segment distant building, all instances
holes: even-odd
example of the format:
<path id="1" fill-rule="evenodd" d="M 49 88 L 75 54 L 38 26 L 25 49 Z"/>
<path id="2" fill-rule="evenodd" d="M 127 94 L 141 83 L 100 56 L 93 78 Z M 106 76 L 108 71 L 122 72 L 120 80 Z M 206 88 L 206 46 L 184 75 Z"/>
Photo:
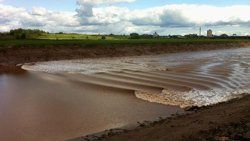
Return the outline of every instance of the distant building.
<path id="1" fill-rule="evenodd" d="M 207 32 L 207 37 L 213 37 L 213 33 L 211 29 L 210 28 Z"/>

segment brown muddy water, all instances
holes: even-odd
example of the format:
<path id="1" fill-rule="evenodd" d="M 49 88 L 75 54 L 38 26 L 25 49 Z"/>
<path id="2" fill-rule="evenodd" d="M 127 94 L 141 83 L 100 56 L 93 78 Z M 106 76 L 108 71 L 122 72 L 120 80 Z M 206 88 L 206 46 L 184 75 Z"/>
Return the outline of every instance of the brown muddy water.
<path id="1" fill-rule="evenodd" d="M 180 107 L 195 105 L 199 106 L 212 104 L 230 99 L 244 92 L 249 92 L 250 84 L 250 48 L 242 48 L 238 49 L 209 51 L 148 56 L 76 60 L 71 60 L 44 62 L 23 65 L 27 72 L 21 75 L 0 75 L 0 140 L 23 141 L 56 141 L 65 140 L 101 131 L 112 128 L 119 127 L 145 120 L 153 120 L 160 116 L 169 116 L 177 112 L 184 112 Z"/>

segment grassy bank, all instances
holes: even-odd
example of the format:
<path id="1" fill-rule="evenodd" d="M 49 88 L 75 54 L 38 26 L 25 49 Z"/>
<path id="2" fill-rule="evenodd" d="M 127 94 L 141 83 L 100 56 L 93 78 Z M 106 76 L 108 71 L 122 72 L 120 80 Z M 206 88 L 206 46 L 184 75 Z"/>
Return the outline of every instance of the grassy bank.
<path id="1" fill-rule="evenodd" d="M 78 39 L 71 40 L 62 38 L 57 40 L 49 39 L 44 39 L 14 40 L 0 40 L 0 47 L 5 47 L 10 46 L 14 47 L 25 46 L 37 47 L 52 46 L 62 45 L 65 46 L 103 46 L 101 45 L 110 46 L 124 46 L 131 45 L 129 46 L 138 45 L 161 45 L 168 44 L 172 45 L 189 44 L 194 44 L 201 43 L 205 44 L 216 43 L 222 43 L 243 42 L 250 42 L 250 39 L 108 39 L 104 40 L 98 39 L 99 40 L 85 39 L 82 40 Z"/>

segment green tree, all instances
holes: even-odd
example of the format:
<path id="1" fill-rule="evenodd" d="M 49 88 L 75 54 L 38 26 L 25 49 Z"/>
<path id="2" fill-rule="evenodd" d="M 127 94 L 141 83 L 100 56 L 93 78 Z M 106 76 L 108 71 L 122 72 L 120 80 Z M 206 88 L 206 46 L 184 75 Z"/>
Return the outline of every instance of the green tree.
<path id="1" fill-rule="evenodd" d="M 140 37 L 141 36 L 137 33 L 131 33 L 130 36 L 131 39 L 139 39 Z"/>
<path id="2" fill-rule="evenodd" d="M 101 39 L 104 40 L 107 38 L 104 36 L 102 36 Z"/>

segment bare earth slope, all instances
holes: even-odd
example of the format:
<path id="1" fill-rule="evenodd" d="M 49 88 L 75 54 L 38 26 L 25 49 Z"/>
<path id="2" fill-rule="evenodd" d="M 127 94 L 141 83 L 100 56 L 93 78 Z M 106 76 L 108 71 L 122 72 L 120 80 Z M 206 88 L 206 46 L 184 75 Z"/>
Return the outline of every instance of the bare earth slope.
<path id="1" fill-rule="evenodd" d="M 112 57 L 132 56 L 145 55 L 163 54 L 168 53 L 186 52 L 193 51 L 200 51 L 220 49 L 226 49 L 250 46 L 250 42 L 231 42 L 227 43 L 186 43 L 173 45 L 169 44 L 163 45 L 140 45 L 132 46 L 128 45 L 120 46 L 91 46 L 87 47 L 71 46 L 56 46 L 34 47 L 26 46 L 14 47 L 16 46 L 4 47 L 0 52 L 0 64 L 6 64 L 4 63 L 13 64 L 24 63 L 44 61 L 58 60 L 62 60 L 88 58 Z M 1 50 L 1 45 L 0 48 Z"/>
<path id="2" fill-rule="evenodd" d="M 0 73 L 6 73 L 10 72 L 11 73 L 20 71 L 20 67 L 16 67 L 17 64 L 44 61 L 64 60 L 73 59 L 89 58 L 112 57 L 132 56 L 145 55 L 161 54 L 170 53 L 184 52 L 195 51 L 212 50 L 219 49 L 226 49 L 242 47 L 246 47 L 250 46 L 250 42 L 231 42 L 227 43 L 195 43 L 197 44 L 187 43 L 172 45 L 173 44 L 160 45 L 150 45 L 138 46 L 140 45 L 132 46 L 127 45 L 121 46 L 92 46 L 88 47 L 70 46 L 56 46 L 34 47 L 26 46 L 14 47 L 16 46 L 2 47 L 0 45 Z"/>

